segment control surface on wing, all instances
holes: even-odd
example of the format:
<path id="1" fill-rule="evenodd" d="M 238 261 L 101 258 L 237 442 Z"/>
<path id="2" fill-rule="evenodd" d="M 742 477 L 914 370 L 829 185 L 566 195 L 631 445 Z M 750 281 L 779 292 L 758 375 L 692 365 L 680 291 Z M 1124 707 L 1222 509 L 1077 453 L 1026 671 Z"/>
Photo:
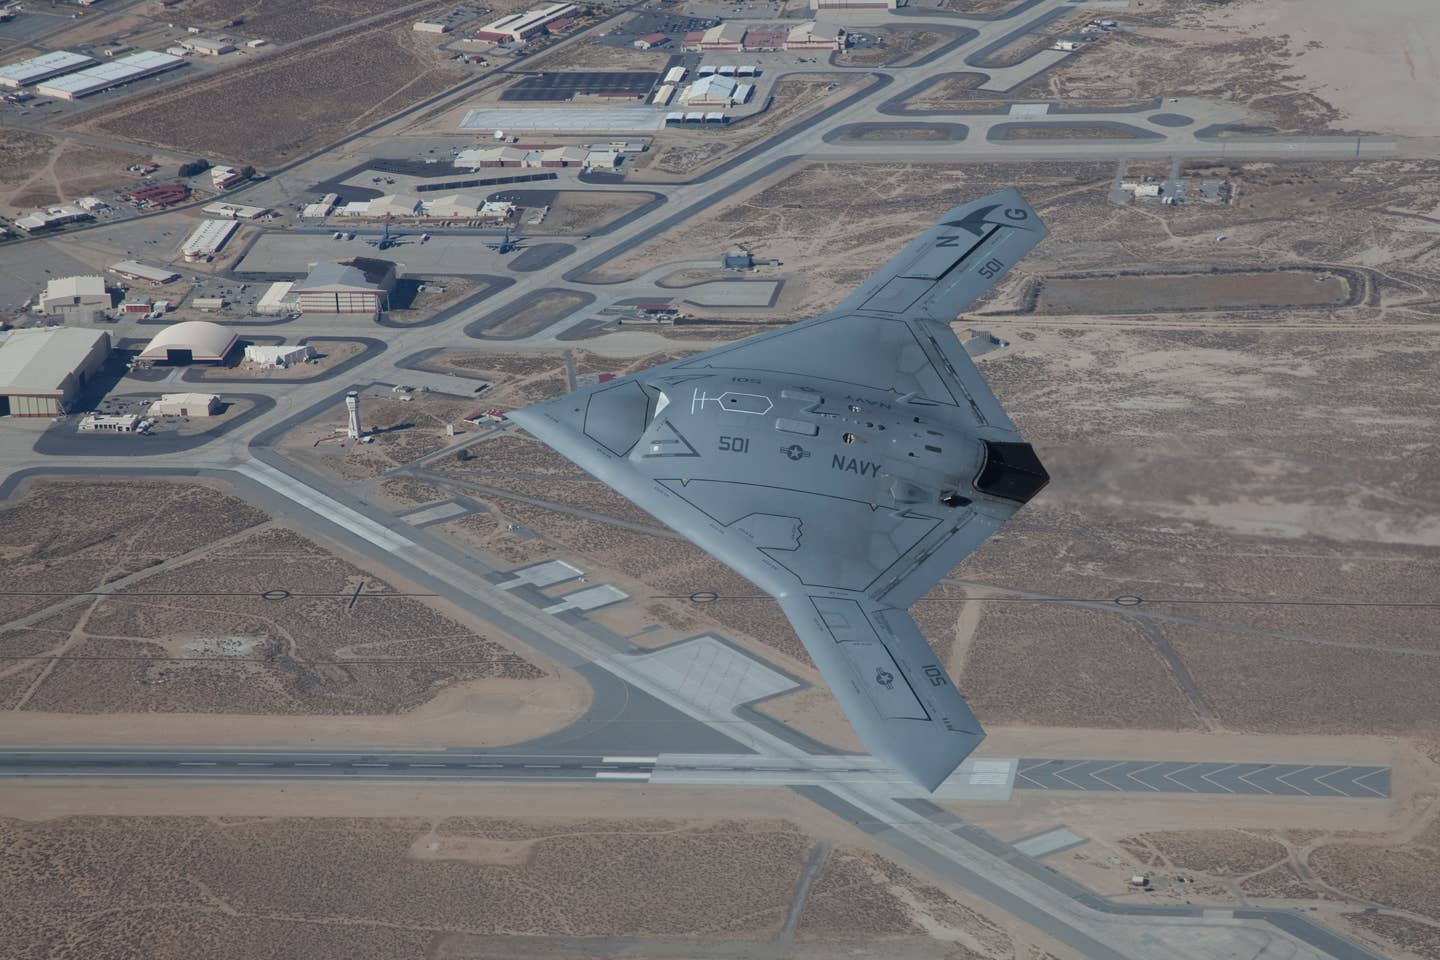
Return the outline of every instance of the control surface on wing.
<path id="1" fill-rule="evenodd" d="M 778 601 L 863 742 L 876 755 L 933 791 L 979 743 L 984 732 L 906 610 L 1048 482 L 1048 474 L 997 402 L 949 324 L 1048 233 L 1034 212 L 1013 188 L 953 209 L 828 314 L 510 413 L 511 419 L 754 583 Z"/>

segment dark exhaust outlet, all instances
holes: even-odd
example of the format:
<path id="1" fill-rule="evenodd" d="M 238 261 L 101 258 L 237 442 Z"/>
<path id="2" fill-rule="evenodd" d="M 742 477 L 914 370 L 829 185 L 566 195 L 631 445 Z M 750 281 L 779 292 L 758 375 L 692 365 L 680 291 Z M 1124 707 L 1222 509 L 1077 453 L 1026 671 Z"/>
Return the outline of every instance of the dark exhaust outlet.
<path id="1" fill-rule="evenodd" d="M 974 482 L 976 489 L 990 495 L 1022 503 L 1026 503 L 1048 484 L 1050 477 L 1029 443 L 1019 443 L 984 441 L 986 459 Z"/>

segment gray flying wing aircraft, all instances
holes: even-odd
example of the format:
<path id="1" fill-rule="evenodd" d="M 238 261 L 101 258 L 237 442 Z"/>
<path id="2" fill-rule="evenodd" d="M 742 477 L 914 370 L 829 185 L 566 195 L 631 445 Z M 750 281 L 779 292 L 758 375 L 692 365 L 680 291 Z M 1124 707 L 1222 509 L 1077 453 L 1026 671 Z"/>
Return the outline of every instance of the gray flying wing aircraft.
<path id="1" fill-rule="evenodd" d="M 1048 482 L 1048 475 L 989 389 L 948 325 L 1048 233 L 1036 214 L 1012 188 L 951 210 L 830 313 L 513 412 L 509 418 L 776 598 L 861 739 L 873 754 L 932 791 L 975 749 L 985 733 L 906 610 Z"/>

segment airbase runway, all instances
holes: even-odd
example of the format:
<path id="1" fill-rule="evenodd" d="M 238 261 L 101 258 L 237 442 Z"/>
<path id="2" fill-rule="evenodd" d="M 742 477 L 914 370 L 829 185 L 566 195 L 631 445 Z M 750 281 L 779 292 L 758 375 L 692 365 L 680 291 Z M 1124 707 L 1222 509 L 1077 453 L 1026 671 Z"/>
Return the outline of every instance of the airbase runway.
<path id="1" fill-rule="evenodd" d="M 892 785 L 893 791 L 921 797 L 902 777 L 865 755 L 816 755 L 807 761 L 754 754 L 672 754 L 621 756 L 446 750 L 425 751 L 145 749 L 0 750 L 0 777 L 299 779 L 630 781 L 681 784 L 780 786 L 809 785 L 840 780 Z M 1292 764 L 979 758 L 966 763 L 954 779 L 966 781 L 943 785 L 939 795 L 1002 799 L 1011 789 L 1301 797 L 1341 799 L 1384 799 L 1390 795 L 1389 767 L 1336 764 Z"/>

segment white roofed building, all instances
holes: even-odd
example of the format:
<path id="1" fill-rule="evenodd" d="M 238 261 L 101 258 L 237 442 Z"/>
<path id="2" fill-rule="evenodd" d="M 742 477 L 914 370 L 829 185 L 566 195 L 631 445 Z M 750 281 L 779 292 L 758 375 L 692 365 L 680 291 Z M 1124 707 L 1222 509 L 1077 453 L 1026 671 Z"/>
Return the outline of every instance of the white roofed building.
<path id="1" fill-rule="evenodd" d="M 734 101 L 738 83 L 731 78 L 713 74 L 698 79 L 687 86 L 679 96 L 678 104 L 689 108 L 709 106 L 728 106 Z"/>
<path id="2" fill-rule="evenodd" d="M 288 313 L 298 309 L 298 296 L 292 293 L 294 281 L 279 281 L 271 284 L 255 303 L 254 310 L 259 315 L 278 315 Z"/>
<path id="3" fill-rule="evenodd" d="M 456 218 L 469 219 L 478 217 L 485 203 L 483 196 L 456 193 L 438 196 L 424 201 L 422 211 L 424 216 L 435 218 Z"/>
<path id="4" fill-rule="evenodd" d="M 621 162 L 621 155 L 613 150 L 600 150 L 588 152 L 585 165 L 589 169 L 599 171 L 612 171 L 618 168 Z"/>
<path id="5" fill-rule="evenodd" d="M 39 94 L 69 101 L 183 66 L 186 61 L 182 58 L 152 51 L 142 51 L 72 73 L 57 77 L 39 84 L 36 89 Z"/>
<path id="6" fill-rule="evenodd" d="M 846 46 L 844 29 L 835 24 L 826 22 L 806 21 L 792 28 L 787 35 L 784 46 L 785 50 L 843 50 Z"/>
<path id="7" fill-rule="evenodd" d="M 178 279 L 180 275 L 174 271 L 164 267 L 158 267 L 132 260 L 127 260 L 116 263 L 109 267 L 109 271 L 127 280 L 140 281 L 158 285 L 168 283 Z"/>
<path id="8" fill-rule="evenodd" d="M 0 416 L 53 417 L 70 411 L 84 386 L 104 364 L 111 347 L 109 334 L 100 330 L 64 327 L 12 330 L 0 343 Z"/>
<path id="9" fill-rule="evenodd" d="M 213 259 L 214 255 L 220 251 L 239 225 L 236 220 L 202 220 L 182 245 L 181 251 L 186 261 L 191 262 Z"/>
<path id="10" fill-rule="evenodd" d="M 102 276 L 74 276 L 53 279 L 49 281 L 36 306 L 36 312 L 49 316 L 59 316 L 90 320 L 95 318 L 111 307 L 112 299 Z"/>
<path id="11" fill-rule="evenodd" d="M 262 368 L 284 368 L 313 359 L 318 355 L 311 345 L 251 345 L 245 346 L 243 362 Z"/>
<path id="12" fill-rule="evenodd" d="M 95 219 L 91 213 L 77 206 L 69 205 L 61 205 L 41 210 L 37 210 L 14 221 L 15 225 L 29 234 L 44 232 L 72 223 Z"/>
<path id="13" fill-rule="evenodd" d="M 580 9 L 573 3 L 552 3 L 521 13 L 510 14 L 488 24 L 475 33 L 475 39 L 502 42 L 523 42 L 547 29 L 548 25 L 561 18 L 577 13 Z"/>
<path id="14" fill-rule="evenodd" d="M 508 146 L 497 147 L 475 148 L 465 150 L 458 154 L 454 162 L 456 167 L 473 169 L 488 167 L 521 166 L 530 151 Z"/>
<path id="15" fill-rule="evenodd" d="M 697 36 L 687 34 L 684 45 L 686 49 L 704 51 L 727 51 L 738 52 L 743 50 L 747 28 L 743 23 L 729 22 L 718 24 L 703 31 Z"/>
<path id="16" fill-rule="evenodd" d="M 89 414 L 82 418 L 79 424 L 79 431 L 86 432 L 131 433 L 138 430 L 141 418 L 135 414 L 110 415 L 104 414 Z"/>
<path id="17" fill-rule="evenodd" d="M 351 263 L 323 262 L 314 265 L 307 276 L 292 288 L 298 296 L 299 306 L 303 314 L 355 314 L 375 317 L 388 307 L 388 292 L 394 281 L 394 265 L 384 261 L 356 258 Z M 375 279 L 367 275 L 366 264 L 376 264 Z M 383 263 L 389 267 L 388 276 L 377 266 Z"/>
<path id="18" fill-rule="evenodd" d="M 269 208 L 222 202 L 215 202 L 202 207 L 203 212 L 217 217 L 231 219 L 256 219 L 269 212 Z"/>
<path id="19" fill-rule="evenodd" d="M 339 199 L 338 194 L 328 192 L 320 201 L 308 204 L 303 209 L 300 215 L 302 218 L 315 219 L 322 219 L 329 216 L 337 204 Z"/>
<path id="20" fill-rule="evenodd" d="M 143 361 L 179 363 L 202 362 L 221 362 L 238 341 L 238 337 L 228 329 L 213 322 L 196 320 L 178 323 L 167 327 L 154 337 L 137 358 Z"/>
<path id="21" fill-rule="evenodd" d="M 152 402 L 147 410 L 150 417 L 168 416 L 195 417 L 205 417 L 212 416 L 220 412 L 222 408 L 221 399 L 218 395 L 198 393 L 178 393 L 174 394 L 164 394 L 157 400 Z"/>
<path id="22" fill-rule="evenodd" d="M 373 218 L 382 218 L 386 216 L 401 217 L 413 217 L 421 210 L 421 202 L 418 197 L 408 194 L 384 195 L 370 200 L 364 215 Z"/>
<path id="23" fill-rule="evenodd" d="M 0 67 L 0 87 L 16 89 L 71 72 L 97 63 L 96 59 L 86 55 L 65 51 L 53 51 Z"/>
<path id="24" fill-rule="evenodd" d="M 231 52 L 236 49 L 233 43 L 225 39 L 195 36 L 180 40 L 179 45 L 202 55 L 216 56 Z"/>
<path id="25" fill-rule="evenodd" d="M 212 186 L 217 190 L 223 190 L 240 182 L 245 178 L 241 169 L 230 165 L 216 164 L 210 167 L 209 172 L 212 182 Z"/>

